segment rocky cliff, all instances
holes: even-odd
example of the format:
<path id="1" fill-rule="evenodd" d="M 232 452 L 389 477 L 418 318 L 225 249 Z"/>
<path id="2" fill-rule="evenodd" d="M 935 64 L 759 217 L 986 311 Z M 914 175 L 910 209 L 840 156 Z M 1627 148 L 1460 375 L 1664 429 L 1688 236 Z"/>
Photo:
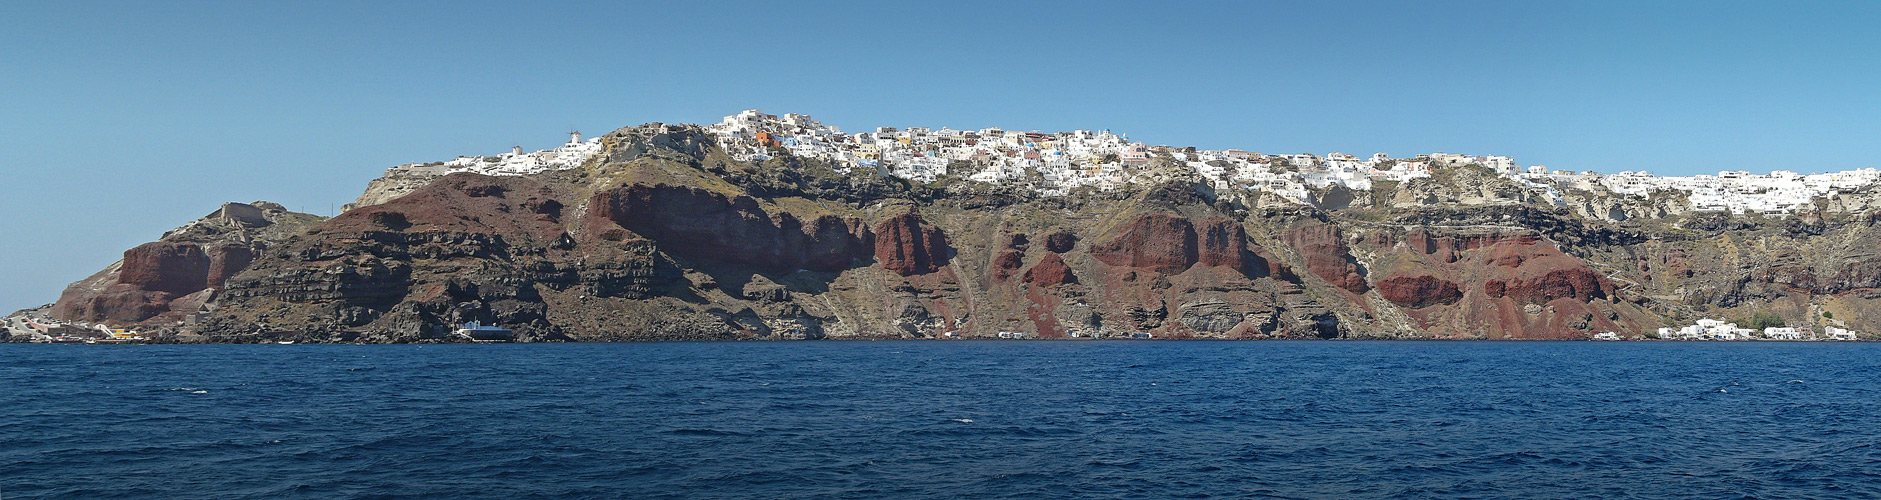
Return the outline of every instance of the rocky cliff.
<path id="1" fill-rule="evenodd" d="M 226 281 L 250 266 L 256 256 L 316 225 L 322 218 L 314 215 L 289 212 L 277 204 L 265 202 L 228 203 L 209 215 L 164 234 L 160 239 L 125 251 L 122 259 L 101 271 L 68 287 L 53 306 L 52 315 L 65 320 L 116 324 L 167 323 L 185 322 L 213 308 Z"/>
<path id="2" fill-rule="evenodd" d="M 1005 333 L 1054 338 L 1150 334 L 1158 338 L 1414 338 L 1575 339 L 1610 330 L 1630 336 L 1703 316 L 1733 319 L 1773 311 L 1799 327 L 1834 321 L 1881 332 L 1874 301 L 1881 298 L 1881 211 L 1821 211 L 1781 218 L 1661 211 L 1654 203 L 1595 193 L 1568 193 L 1562 202 L 1466 168 L 1370 192 L 1322 192 L 1320 207 L 1277 203 L 1257 190 L 1224 189 L 1175 172 L 1151 184 L 1051 197 L 956 179 L 920 184 L 780 153 L 758 164 L 733 161 L 698 126 L 651 124 L 607 133 L 600 152 L 579 167 L 511 177 L 469 174 L 381 179 L 348 211 L 327 221 L 265 203 L 228 205 L 210 216 L 125 253 L 123 261 L 70 287 L 53 309 L 63 319 L 137 326 L 178 340 L 400 342 L 445 340 L 452 325 L 472 320 L 503 326 L 532 341 L 993 337 Z"/>

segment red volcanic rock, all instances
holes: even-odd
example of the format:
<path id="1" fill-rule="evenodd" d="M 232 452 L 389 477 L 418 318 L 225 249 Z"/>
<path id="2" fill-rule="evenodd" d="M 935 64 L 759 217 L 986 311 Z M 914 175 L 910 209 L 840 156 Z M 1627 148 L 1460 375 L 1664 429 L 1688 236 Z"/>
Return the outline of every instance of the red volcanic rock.
<path id="1" fill-rule="evenodd" d="M 1206 266 L 1230 268 L 1239 273 L 1253 277 L 1274 274 L 1270 262 L 1253 252 L 1245 228 L 1234 220 L 1222 217 L 1211 218 L 1198 226 L 1188 219 L 1159 213 L 1152 213 L 1138 216 L 1115 230 L 1122 233 L 1101 244 L 1092 245 L 1089 252 L 1100 261 L 1113 266 L 1157 271 L 1166 274 L 1177 274 L 1198 263 Z M 1075 241 L 1068 233 L 1055 233 L 1047 238 L 1048 250 L 1053 246 L 1053 237 L 1063 234 L 1069 241 L 1059 248 L 1068 249 Z"/>
<path id="2" fill-rule="evenodd" d="M 1100 244 L 1093 245 L 1089 250 L 1092 256 L 1101 262 L 1113 266 L 1152 270 L 1168 274 L 1180 273 L 1199 260 L 1197 238 L 1192 222 L 1184 218 L 1158 213 L 1151 213 L 1137 216 L 1116 229 L 1120 234 Z"/>
<path id="3" fill-rule="evenodd" d="M 635 184 L 596 193 L 589 205 L 590 234 L 603 239 L 627 239 L 627 235 L 607 230 L 614 225 L 655 241 L 662 251 L 696 261 L 729 263 L 776 271 L 797 270 L 836 271 L 848 268 L 854 260 L 866 255 L 866 234 L 857 234 L 861 222 L 826 214 L 805 223 L 789 212 L 766 212 L 755 199 L 745 196 L 730 197 L 698 188 L 658 185 Z"/>
<path id="4" fill-rule="evenodd" d="M 1473 261 L 1488 273 L 1481 287 L 1489 298 L 1509 297 L 1517 303 L 1540 304 L 1563 298 L 1585 302 L 1610 296 L 1614 290 L 1612 284 L 1580 260 L 1562 253 L 1559 249 L 1532 234 L 1516 235 L 1485 234 L 1454 237 L 1435 238 L 1438 254 L 1448 251 L 1459 252 L 1480 249 Z"/>
<path id="5" fill-rule="evenodd" d="M 907 212 L 879 223 L 875 228 L 875 256 L 884 268 L 905 276 L 931 273 L 946 265 L 951 249 L 944 234 L 938 228 L 928 225 L 917 213 Z"/>
<path id="6" fill-rule="evenodd" d="M 1023 252 L 1016 250 L 1009 249 L 999 253 L 994 259 L 993 265 L 994 269 L 994 276 L 996 280 L 1005 281 L 1023 267 Z"/>
<path id="7" fill-rule="evenodd" d="M 1041 261 L 1026 272 L 1024 276 L 1024 281 L 1031 284 L 1042 287 L 1047 287 L 1078 282 L 1077 278 L 1058 254 L 1049 252 Z"/>
<path id="8" fill-rule="evenodd" d="M 1315 224 L 1296 228 L 1285 233 L 1283 239 L 1304 257 L 1308 271 L 1334 286 L 1356 293 L 1364 293 L 1370 289 L 1369 285 L 1361 274 L 1356 260 L 1351 255 L 1337 226 L 1326 224 Z"/>
<path id="9" fill-rule="evenodd" d="M 230 278 L 245 269 L 254 261 L 256 254 L 248 246 L 233 244 L 225 244 L 208 249 L 207 253 L 209 258 L 209 266 L 206 281 L 208 287 L 220 287 Z"/>
<path id="10" fill-rule="evenodd" d="M 541 183 L 525 177 L 497 177 L 466 173 L 455 173 L 438 179 L 411 193 L 385 203 L 348 211 L 325 222 L 319 227 L 320 233 L 356 235 L 389 231 L 411 233 L 436 234 L 451 233 L 495 235 L 512 245 L 553 240 L 562 234 L 562 227 L 536 211 L 549 207 L 559 207 L 560 203 L 548 198 Z"/>
<path id="11" fill-rule="evenodd" d="M 1465 251 L 1494 247 L 1500 252 L 1506 252 L 1508 246 L 1498 244 L 1510 241 L 1523 245 L 1532 244 L 1539 239 L 1533 235 L 1511 236 L 1500 234 L 1434 235 L 1422 230 L 1415 230 L 1405 236 L 1405 243 L 1408 248 L 1421 253 L 1434 256 L 1438 261 L 1445 263 L 1456 263 Z M 1519 266 L 1522 259 L 1521 255 L 1504 253 L 1497 257 L 1492 257 L 1492 263 L 1509 267 Z"/>
<path id="12" fill-rule="evenodd" d="M 1461 288 L 1456 283 L 1429 275 L 1416 275 L 1412 276 L 1399 276 L 1381 280 L 1376 286 L 1383 297 L 1398 305 L 1415 309 L 1441 304 L 1445 305 L 1454 303 L 1462 298 Z"/>
<path id="13" fill-rule="evenodd" d="M 1525 236 L 1512 239 L 1509 243 L 1496 245 L 1489 256 L 1489 263 L 1495 266 L 1515 268 L 1520 267 L 1525 262 L 1532 258 L 1539 257 L 1533 249 L 1538 239 L 1532 236 Z"/>
<path id="14" fill-rule="evenodd" d="M 87 293 L 81 290 L 67 289 L 55 306 L 55 316 L 72 321 L 132 323 L 143 321 L 169 311 L 168 305 L 175 296 L 165 292 L 156 292 L 136 289 L 127 285 L 119 284 L 99 293 Z"/>
<path id="15" fill-rule="evenodd" d="M 1539 275 L 1529 275 L 1512 280 L 1493 280 L 1485 282 L 1484 291 L 1490 297 L 1509 297 L 1521 303 L 1544 304 L 1555 299 L 1566 298 L 1582 302 L 1608 297 L 1612 292 L 1612 287 L 1602 276 L 1583 266 L 1557 268 L 1541 271 Z M 1539 271 L 1524 269 L 1529 272 Z"/>
<path id="16" fill-rule="evenodd" d="M 1385 252 L 1408 252 L 1396 259 L 1391 276 L 1375 283 L 1382 297 L 1404 307 L 1411 318 L 1440 336 L 1546 339 L 1582 338 L 1594 332 L 1640 330 L 1648 325 L 1638 313 L 1601 299 L 1613 296 L 1615 288 L 1605 277 L 1580 259 L 1567 254 L 1536 233 L 1503 231 L 1446 234 L 1438 230 L 1414 230 L 1404 235 L 1400 249 L 1388 241 L 1380 245 Z M 1433 306 L 1450 303 L 1454 309 L 1434 310 Z"/>
<path id="17" fill-rule="evenodd" d="M 197 244 L 190 243 L 153 242 L 140 245 L 124 252 L 123 263 L 118 282 L 142 290 L 164 292 L 181 296 L 207 288 L 210 269 L 210 259 Z"/>
<path id="18" fill-rule="evenodd" d="M 221 287 L 231 277 L 248 267 L 257 256 L 249 247 L 234 243 L 226 243 L 205 248 L 200 244 L 191 242 L 159 241 L 144 244 L 126 251 L 116 276 L 99 275 L 68 288 L 55 305 L 54 315 L 67 320 L 124 323 L 142 322 L 171 310 L 171 301 L 213 287 Z"/>
<path id="19" fill-rule="evenodd" d="M 1503 297 L 1507 295 L 1507 290 L 1508 286 L 1507 282 L 1500 280 L 1491 280 L 1484 283 L 1484 294 L 1490 297 Z"/>
<path id="20" fill-rule="evenodd" d="M 1047 235 L 1045 242 L 1047 250 L 1054 253 L 1064 253 L 1073 249 L 1078 241 L 1076 235 L 1068 231 L 1061 230 Z"/>
<path id="21" fill-rule="evenodd" d="M 1215 218 L 1204 222 L 1200 231 L 1200 248 L 1198 261 L 1204 265 L 1244 270 L 1248 268 L 1250 253 L 1247 242 L 1248 237 L 1244 227 L 1231 219 Z"/>

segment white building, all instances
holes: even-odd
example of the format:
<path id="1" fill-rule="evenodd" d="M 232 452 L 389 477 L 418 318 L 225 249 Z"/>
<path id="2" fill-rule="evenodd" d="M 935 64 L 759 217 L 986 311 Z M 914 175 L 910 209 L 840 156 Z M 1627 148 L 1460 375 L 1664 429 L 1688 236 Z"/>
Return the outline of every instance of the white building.
<path id="1" fill-rule="evenodd" d="M 1804 334 L 1801 330 L 1791 327 L 1767 327 L 1764 331 L 1764 338 L 1774 340 L 1804 340 Z"/>
<path id="2" fill-rule="evenodd" d="M 1676 329 L 1668 327 L 1661 328 L 1657 331 L 1662 339 L 1682 340 L 1721 340 L 1725 341 L 1742 340 L 1749 340 L 1757 332 L 1750 329 L 1740 328 L 1734 323 L 1711 319 L 1698 319 L 1695 324 Z"/>

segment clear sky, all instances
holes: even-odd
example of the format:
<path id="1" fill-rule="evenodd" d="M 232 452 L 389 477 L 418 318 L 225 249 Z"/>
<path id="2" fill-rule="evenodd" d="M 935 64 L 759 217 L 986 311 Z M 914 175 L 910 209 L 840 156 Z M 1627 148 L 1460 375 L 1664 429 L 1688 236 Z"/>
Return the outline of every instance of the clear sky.
<path id="1" fill-rule="evenodd" d="M 723 2 L 226 2 L 0 2 L 0 199 L 0 310 L 50 303 L 64 286 L 110 264 L 126 249 L 232 201 L 268 200 L 319 214 L 353 199 L 368 181 L 395 164 L 557 146 L 571 126 L 592 134 L 649 121 L 707 123 L 745 108 L 804 113 L 853 131 L 878 125 L 1057 130 L 1109 128 L 1150 143 L 1282 153 L 1497 154 L 1558 169 L 1690 174 L 1728 169 L 1822 171 L 1881 165 L 1870 149 L 1881 126 L 1881 2 L 1099 2 Z"/>

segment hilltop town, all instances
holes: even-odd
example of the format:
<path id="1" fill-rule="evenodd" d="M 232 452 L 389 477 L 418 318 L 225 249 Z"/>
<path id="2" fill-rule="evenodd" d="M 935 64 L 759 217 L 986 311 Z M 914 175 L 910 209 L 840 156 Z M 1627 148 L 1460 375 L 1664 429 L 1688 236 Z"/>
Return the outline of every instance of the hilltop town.
<path id="1" fill-rule="evenodd" d="M 1519 165 L 1509 156 L 1432 153 L 1397 159 L 1380 152 L 1363 158 L 1345 153 L 1266 154 L 1235 149 L 1215 150 L 1147 144 L 1106 129 L 1047 133 L 986 128 L 975 130 L 879 127 L 869 132 L 850 134 L 801 114 L 772 115 L 749 109 L 706 127 L 728 154 L 738 161 L 761 162 L 782 155 L 822 160 L 841 173 L 864 168 L 880 174 L 926 184 L 950 177 L 988 184 L 1024 186 L 1043 196 L 1061 196 L 1083 187 L 1106 191 L 1134 184 L 1150 184 L 1177 175 L 1193 174 L 1209 181 L 1215 189 L 1266 193 L 1298 205 L 1319 205 L 1312 193 L 1334 187 L 1369 192 L 1378 181 L 1405 182 L 1448 168 L 1478 167 L 1533 189 L 1549 202 L 1560 203 L 1562 190 L 1600 192 L 1643 198 L 1662 192 L 1678 194 L 1684 210 L 1728 212 L 1734 214 L 1786 214 L 1808 209 L 1814 201 L 1881 184 L 1881 171 L 1874 168 L 1811 174 L 1780 170 L 1763 175 L 1738 170 L 1689 176 L 1660 176 L 1632 170 L 1610 174 Z M 599 137 L 585 140 L 575 131 L 568 142 L 556 148 L 525 153 L 519 146 L 508 153 L 488 156 L 463 156 L 446 161 L 399 165 L 389 170 L 387 178 L 428 179 L 457 171 L 490 175 L 523 175 L 578 167 L 602 149 Z"/>

